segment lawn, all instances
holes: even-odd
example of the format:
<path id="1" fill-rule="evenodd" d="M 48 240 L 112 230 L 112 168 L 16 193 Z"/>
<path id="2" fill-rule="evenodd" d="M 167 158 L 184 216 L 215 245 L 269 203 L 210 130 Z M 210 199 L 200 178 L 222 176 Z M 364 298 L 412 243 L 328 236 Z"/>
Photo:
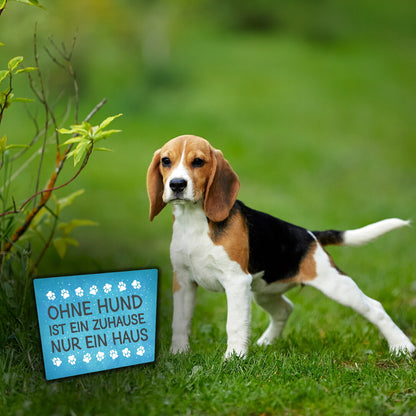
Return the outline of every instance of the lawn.
<path id="1" fill-rule="evenodd" d="M 30 63 L 33 23 L 38 20 L 39 35 L 46 43 L 49 33 L 71 40 L 75 25 L 79 27 L 77 55 L 83 117 L 105 96 L 109 102 L 96 117 L 97 122 L 109 115 L 123 113 L 113 126 L 124 131 L 104 144 L 114 152 L 94 154 L 87 167 L 69 188 L 59 191 L 61 196 L 82 188 L 86 192 L 66 210 L 63 219 L 82 218 L 97 221 L 100 225 L 77 230 L 78 247 L 71 247 L 62 261 L 52 247 L 37 271 L 38 277 L 158 267 L 159 271 L 158 328 L 155 363 L 46 383 L 31 291 L 24 314 L 0 354 L 0 413 L 6 415 L 261 415 L 411 415 L 416 413 L 416 372 L 413 358 L 389 356 L 386 343 L 375 328 L 350 310 L 332 302 L 312 288 L 295 288 L 287 294 L 296 306 L 281 339 L 263 350 L 254 344 L 268 324 L 267 316 L 253 304 L 250 353 L 247 359 L 223 362 L 226 342 L 226 296 L 199 290 L 191 337 L 192 353 L 173 357 L 169 352 L 172 305 L 169 251 L 171 214 L 169 206 L 150 224 L 145 184 L 146 172 L 154 151 L 170 138 L 183 133 L 200 134 L 221 150 L 239 175 L 242 184 L 239 198 L 250 206 L 311 229 L 348 229 L 393 216 L 416 219 L 416 129 L 415 125 L 416 83 L 415 30 L 411 24 L 416 8 L 407 3 L 391 12 L 385 2 L 375 10 L 367 0 L 356 15 L 347 2 L 337 1 L 335 6 L 320 4 L 320 15 L 298 0 L 299 10 L 280 9 L 280 26 L 259 31 L 231 25 L 226 9 L 216 15 L 208 8 L 186 10 L 182 2 L 160 2 L 160 9 L 123 1 L 124 8 L 93 0 L 85 2 L 85 13 L 78 13 L 61 0 L 45 12 L 10 3 L 10 11 L 1 16 L 0 41 L 7 45 L 0 50 L 2 67 L 14 55 L 23 54 Z M 416 337 L 415 231 L 412 227 L 396 231 L 365 247 L 329 249 L 339 267 L 353 277 L 366 294 L 382 302 L 388 313 L 415 342 Z M 143 52 L 143 28 L 149 20 L 159 22 L 168 32 L 168 51 L 161 61 Z M 30 121 L 20 122 L 24 110 L 11 111 L 0 132 L 24 142 L 32 127 Z M 17 199 L 33 182 L 30 171 L 22 175 L 16 190 Z M 15 24 L 18 18 L 28 29 L 23 35 Z"/>

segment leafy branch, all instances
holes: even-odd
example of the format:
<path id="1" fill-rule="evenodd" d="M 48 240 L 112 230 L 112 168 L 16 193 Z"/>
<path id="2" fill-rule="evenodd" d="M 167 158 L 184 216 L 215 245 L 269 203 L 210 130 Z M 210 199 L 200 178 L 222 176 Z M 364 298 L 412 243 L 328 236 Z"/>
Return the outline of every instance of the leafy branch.
<path id="1" fill-rule="evenodd" d="M 8 63 L 8 69 L 2 70 L 0 72 L 0 86 L 8 77 L 8 86 L 2 91 L 0 91 L 0 123 L 2 122 L 3 116 L 6 109 L 10 107 L 13 102 L 32 102 L 33 100 L 25 98 L 15 98 L 13 91 L 13 77 L 18 74 L 30 72 L 34 71 L 38 68 L 30 67 L 18 69 L 24 58 L 22 56 L 18 56 L 11 59 Z"/>
<path id="2" fill-rule="evenodd" d="M 107 128 L 120 114 L 106 118 L 103 122 L 95 126 L 90 123 L 91 118 L 107 103 L 105 99 L 98 103 L 86 117 L 81 124 L 77 124 L 79 101 L 79 89 L 75 71 L 72 65 L 72 58 L 75 45 L 75 37 L 69 51 L 63 43 L 61 49 L 51 40 L 52 49 L 44 48 L 47 54 L 53 62 L 66 72 L 72 80 L 75 98 L 75 106 L 74 113 L 75 123 L 68 128 L 58 128 L 58 121 L 47 97 L 46 84 L 40 69 L 36 30 L 34 37 L 34 53 L 36 67 L 20 68 L 24 57 L 16 57 L 10 60 L 7 69 L 0 72 L 0 84 L 8 80 L 7 86 L 0 94 L 0 123 L 6 109 L 13 103 L 17 101 L 29 102 L 34 100 L 13 98 L 13 85 L 14 77 L 21 73 L 28 73 L 29 84 L 37 100 L 44 108 L 44 125 L 42 130 L 35 119 L 36 133 L 29 145 L 21 145 L 9 144 L 6 136 L 0 139 L 1 169 L 7 159 L 7 167 L 11 162 L 8 152 L 14 148 L 23 147 L 25 152 L 33 146 L 43 136 L 41 147 L 36 153 L 41 155 L 36 177 L 36 185 L 34 193 L 18 206 L 12 197 L 12 208 L 4 209 L 8 199 L 8 192 L 0 193 L 0 197 L 3 202 L 3 211 L 0 215 L 2 227 L 0 231 L 0 267 L 7 255 L 28 230 L 33 228 L 37 218 L 45 216 L 44 212 L 49 212 L 54 219 L 49 237 L 44 242 L 44 246 L 40 258 L 42 258 L 44 253 L 53 241 L 59 255 L 64 254 L 66 245 L 75 243 L 68 235 L 75 226 L 93 224 L 87 220 L 75 220 L 72 224 L 64 226 L 58 223 L 59 212 L 57 198 L 53 198 L 56 206 L 55 210 L 51 209 L 47 205 L 51 199 L 53 192 L 66 186 L 75 180 L 86 166 L 93 150 L 109 150 L 96 147 L 96 143 L 120 131 Z M 56 146 L 55 167 L 44 188 L 39 191 L 39 184 L 40 174 L 44 164 L 44 157 L 49 133 L 52 128 Z M 78 165 L 78 169 L 72 177 L 61 185 L 57 185 L 57 180 L 66 162 L 69 158 L 74 158 L 74 167 Z M 33 208 L 26 212 L 18 227 L 16 221 L 3 222 L 5 218 L 24 213 L 27 205 L 33 200 Z M 7 191 L 10 181 L 8 177 L 8 169 L 5 170 L 3 190 Z M 59 138 L 61 134 L 65 135 L 69 134 L 73 136 L 61 145 Z M 57 229 L 61 230 L 63 237 L 59 240 L 52 240 Z M 37 78 L 33 77 L 31 73 L 37 69 Z M 59 54 L 59 58 L 54 57 L 52 50 Z M 62 147 L 66 147 L 64 151 L 60 151 Z M 17 156 L 21 156 L 24 152 L 20 152 Z"/>
<path id="3" fill-rule="evenodd" d="M 104 130 L 105 127 L 122 114 L 105 119 L 99 126 L 92 127 L 88 122 L 99 109 L 105 104 L 106 100 L 104 99 L 96 106 L 86 118 L 82 126 L 88 125 L 88 134 L 83 136 L 84 128 L 81 129 L 78 125 L 71 126 L 70 130 L 64 129 L 60 129 L 62 134 L 74 134 L 75 130 L 79 131 L 78 135 L 64 143 L 68 145 L 63 156 L 56 159 L 56 168 L 49 180 L 45 189 L 34 194 L 25 201 L 18 210 L 1 213 L 0 216 L 3 216 L 22 212 L 23 208 L 33 199 L 37 196 L 41 195 L 40 201 L 26 217 L 24 223 L 15 231 L 10 240 L 3 245 L 2 252 L 3 255 L 9 252 L 13 246 L 27 230 L 36 216 L 46 204 L 55 190 L 65 187 L 77 177 L 85 167 L 92 152 L 94 142 L 105 138 L 121 130 Z M 67 159 L 76 155 L 78 162 L 82 157 L 83 161 L 80 168 L 72 178 L 63 184 L 55 187 L 56 181 Z M 78 142 L 77 147 L 71 152 L 73 144 Z"/>
<path id="4" fill-rule="evenodd" d="M 66 156 L 66 158 L 74 157 L 74 167 L 78 164 L 80 160 L 85 159 L 86 155 L 90 154 L 96 142 L 100 141 L 107 138 L 111 135 L 115 133 L 121 132 L 121 130 L 104 130 L 113 120 L 121 116 L 121 112 L 120 114 L 106 118 L 100 125 L 94 127 L 85 120 L 81 125 L 72 125 L 70 129 L 63 128 L 58 130 L 59 133 L 64 134 L 70 134 L 75 136 L 65 142 L 61 145 L 76 145 L 74 150 L 71 150 Z M 109 151 L 109 149 L 103 148 L 95 148 L 95 150 L 100 150 Z"/>

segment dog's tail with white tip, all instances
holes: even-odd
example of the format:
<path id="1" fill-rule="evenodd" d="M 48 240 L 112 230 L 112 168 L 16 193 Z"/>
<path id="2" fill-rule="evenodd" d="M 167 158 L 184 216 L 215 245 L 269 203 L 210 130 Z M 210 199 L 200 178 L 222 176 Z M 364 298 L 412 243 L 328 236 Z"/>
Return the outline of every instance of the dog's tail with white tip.
<path id="1" fill-rule="evenodd" d="M 314 231 L 313 233 L 317 239 L 323 246 L 328 245 L 360 246 L 370 242 L 384 234 L 395 229 L 410 225 L 410 221 L 406 221 L 395 218 L 390 218 L 366 226 L 358 229 L 343 231 L 328 230 L 326 231 Z"/>

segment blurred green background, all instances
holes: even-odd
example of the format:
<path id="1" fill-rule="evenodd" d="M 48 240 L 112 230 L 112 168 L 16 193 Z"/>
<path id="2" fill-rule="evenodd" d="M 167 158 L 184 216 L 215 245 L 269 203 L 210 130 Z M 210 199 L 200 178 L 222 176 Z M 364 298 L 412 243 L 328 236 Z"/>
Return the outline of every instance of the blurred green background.
<path id="1" fill-rule="evenodd" d="M 240 198 L 248 205 L 311 229 L 352 228 L 390 216 L 413 218 L 416 210 L 416 129 L 415 125 L 416 83 L 416 7 L 413 1 L 334 0 L 275 2 L 184 0 L 91 0 L 75 1 L 43 1 L 46 11 L 10 2 L 0 19 L 1 59 L 3 67 L 14 55 L 25 55 L 25 65 L 33 65 L 33 31 L 36 23 L 41 68 L 49 80 L 49 93 L 62 113 L 67 99 L 57 99 L 61 93 L 71 93 L 71 87 L 50 61 L 43 48 L 51 36 L 57 44 L 77 38 L 74 60 L 80 86 L 82 119 L 104 96 L 109 101 L 94 119 L 97 123 L 106 117 L 121 112 L 125 115 L 111 126 L 124 131 L 102 144 L 112 149 L 113 153 L 95 153 L 78 180 L 56 194 L 60 197 L 82 188 L 86 191 L 63 215 L 63 219 L 82 218 L 98 221 L 100 226 L 80 229 L 75 233 L 80 247 L 71 247 L 62 261 L 52 247 L 38 271 L 39 276 L 157 267 L 161 270 L 164 284 L 170 285 L 169 247 L 171 216 L 169 208 L 149 224 L 145 176 L 154 151 L 170 138 L 186 133 L 201 135 L 222 151 L 239 175 L 242 183 Z M 32 137 L 33 126 L 22 105 L 17 104 L 8 113 L 2 128 L 11 142 L 27 143 Z M 20 177 L 13 194 L 18 202 L 33 189 L 35 162 Z M 416 242 L 413 231 L 404 231 L 384 243 L 404 252 Z M 24 81 L 16 86 L 16 95 L 30 96 Z M 355 250 L 334 254 L 344 258 L 360 256 Z M 74 172 L 69 163 L 60 182 Z M 49 177 L 53 168 L 44 166 L 44 182 Z"/>

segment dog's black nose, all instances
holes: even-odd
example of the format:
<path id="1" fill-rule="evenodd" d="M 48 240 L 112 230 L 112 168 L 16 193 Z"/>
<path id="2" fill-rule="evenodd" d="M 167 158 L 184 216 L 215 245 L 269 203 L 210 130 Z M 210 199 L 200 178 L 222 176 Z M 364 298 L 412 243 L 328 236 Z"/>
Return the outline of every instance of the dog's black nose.
<path id="1" fill-rule="evenodd" d="M 173 192 L 177 193 L 181 192 L 185 189 L 187 185 L 187 181 L 184 179 L 179 178 L 175 178 L 170 181 L 169 185 Z"/>

